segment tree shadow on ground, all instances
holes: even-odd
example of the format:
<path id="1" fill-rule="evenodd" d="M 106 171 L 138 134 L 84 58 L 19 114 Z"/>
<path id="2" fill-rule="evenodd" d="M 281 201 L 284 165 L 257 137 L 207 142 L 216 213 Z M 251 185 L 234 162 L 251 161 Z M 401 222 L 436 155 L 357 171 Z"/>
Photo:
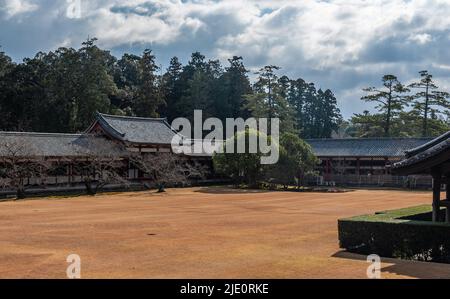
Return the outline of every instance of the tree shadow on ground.
<path id="1" fill-rule="evenodd" d="M 392 264 L 387 266 L 382 267 L 381 273 L 389 273 L 423 279 L 444 278 L 450 278 L 450 264 L 436 263 L 428 262 L 424 262 L 409 260 L 405 260 L 393 258 L 387 258 L 381 257 L 381 262 L 387 264 Z M 341 250 L 332 255 L 332 257 L 363 261 L 367 261 L 367 256 L 360 254 L 352 253 L 345 250 Z"/>
<path id="2" fill-rule="evenodd" d="M 260 193 L 264 193 L 275 192 L 273 191 L 257 189 L 246 189 L 238 188 L 231 186 L 211 186 L 209 187 L 201 187 L 200 189 L 193 191 L 196 192 L 200 193 L 217 194 L 249 194 Z"/>

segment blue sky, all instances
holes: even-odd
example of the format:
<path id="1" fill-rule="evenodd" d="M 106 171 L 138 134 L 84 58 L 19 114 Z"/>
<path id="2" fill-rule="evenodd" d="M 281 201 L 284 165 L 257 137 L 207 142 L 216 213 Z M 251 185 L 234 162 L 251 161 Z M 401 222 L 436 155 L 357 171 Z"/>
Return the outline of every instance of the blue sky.
<path id="1" fill-rule="evenodd" d="M 450 0 L 374 0 L 370 1 L 356 0 L 249 1 L 243 0 L 163 0 L 79 0 L 81 10 L 77 9 L 77 0 L 0 0 L 0 44 L 3 50 L 17 62 L 40 51 L 49 51 L 61 46 L 77 47 L 89 36 L 98 38 L 100 46 L 111 50 L 114 55 L 119 56 L 124 52 L 141 53 L 144 48 L 153 48 L 160 64 L 166 66 L 171 56 L 178 55 L 185 64 L 191 52 L 200 51 L 209 58 L 218 58 L 226 65 L 226 59 L 234 55 L 243 56 L 246 66 L 253 71 L 266 64 L 274 64 L 283 68 L 280 72 L 292 78 L 302 77 L 322 88 L 329 88 L 335 92 L 344 116 L 348 117 L 372 106 L 360 101 L 362 87 L 378 85 L 382 75 L 388 73 L 396 74 L 402 82 L 409 83 L 416 79 L 418 71 L 425 69 L 430 71 L 444 90 L 450 91 Z"/>

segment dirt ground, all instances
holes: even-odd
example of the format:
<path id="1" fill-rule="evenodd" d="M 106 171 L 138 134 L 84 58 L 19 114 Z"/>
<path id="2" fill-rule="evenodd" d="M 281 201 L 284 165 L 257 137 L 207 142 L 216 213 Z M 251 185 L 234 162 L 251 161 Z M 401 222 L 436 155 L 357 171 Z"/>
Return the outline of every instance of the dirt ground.
<path id="1" fill-rule="evenodd" d="M 216 187 L 212 188 L 173 189 L 162 195 L 148 192 L 105 194 L 94 197 L 52 198 L 0 203 L 0 278 L 66 278 L 67 255 L 78 254 L 81 258 L 81 278 L 365 278 L 368 265 L 364 256 L 343 252 L 338 248 L 336 219 L 383 210 L 399 208 L 431 202 L 431 194 L 426 192 L 382 191 L 361 190 L 345 193 L 308 193 L 244 191 Z M 419 278 L 450 278 L 450 265 L 386 259 L 382 259 L 382 278 L 406 277 Z"/>

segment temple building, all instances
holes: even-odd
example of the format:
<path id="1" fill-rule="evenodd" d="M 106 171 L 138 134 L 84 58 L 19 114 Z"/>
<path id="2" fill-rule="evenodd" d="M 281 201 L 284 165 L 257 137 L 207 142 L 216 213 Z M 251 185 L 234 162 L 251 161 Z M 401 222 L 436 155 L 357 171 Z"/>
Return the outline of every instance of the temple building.
<path id="1" fill-rule="evenodd" d="M 445 221 L 450 223 L 450 132 L 448 132 L 428 142 L 406 152 L 406 158 L 396 163 L 392 167 L 392 172 L 395 174 L 404 176 L 415 175 L 428 175 L 433 177 L 433 207 L 432 220 L 436 222 L 443 220 L 441 217 L 441 206 L 446 208 L 445 211 Z M 446 193 L 445 199 L 441 201 L 441 189 L 443 185 L 445 185 Z"/>
<path id="2" fill-rule="evenodd" d="M 431 186 L 431 178 L 426 175 L 419 175 L 408 177 L 393 175 L 390 170 L 391 165 L 403 159 L 406 152 L 429 142 L 433 138 L 346 138 L 342 139 L 309 139 L 305 140 L 311 146 L 314 153 L 320 160 L 317 170 L 320 176 L 314 180 L 319 184 L 330 184 L 357 186 L 367 185 L 401 187 L 427 187 Z"/>
<path id="3" fill-rule="evenodd" d="M 85 132 L 91 134 L 102 135 L 106 137 L 123 143 L 129 151 L 146 152 L 171 152 L 171 142 L 174 135 L 178 134 L 170 125 L 165 118 L 146 118 L 122 116 L 116 116 L 97 113 L 96 119 L 90 127 Z"/>
<path id="4" fill-rule="evenodd" d="M 43 177 L 31 177 L 26 179 L 25 185 L 38 187 L 42 185 L 49 185 L 74 186 L 82 182 L 82 177 L 74 166 L 78 163 L 83 163 L 91 154 L 92 148 L 89 144 L 94 137 L 97 145 L 104 149 L 106 155 L 111 144 L 120 144 L 124 152 L 116 154 L 123 159 L 123 177 L 131 180 L 146 180 L 142 172 L 134 167 L 127 159 L 129 153 L 172 153 L 171 141 L 173 137 L 178 134 L 169 124 L 165 118 L 145 118 L 109 115 L 97 113 L 95 120 L 89 128 L 82 134 L 45 133 L 23 132 L 0 132 L 0 161 L 2 157 L 10 159 L 14 156 L 26 163 L 22 157 L 35 157 L 42 158 L 56 166 L 50 175 Z M 191 155 L 180 154 L 180 158 L 197 161 L 208 167 L 212 171 L 212 162 L 211 155 L 198 153 Z M 184 140 L 184 146 L 193 146 L 193 140 Z"/>
<path id="5" fill-rule="evenodd" d="M 198 141 L 187 139 L 177 133 L 164 118 L 146 118 L 110 115 L 97 113 L 94 121 L 84 134 L 8 132 L 0 132 L 0 141 L 4 143 L 23 143 L 19 146 L 22 156 L 37 157 L 44 157 L 48 161 L 52 161 L 61 166 L 50 175 L 46 177 L 44 183 L 42 178 L 29 178 L 27 184 L 32 186 L 47 185 L 73 185 L 81 182 L 81 177 L 72 165 L 79 160 L 84 160 L 89 152 L 87 141 L 88 136 L 96 136 L 99 142 L 106 141 L 122 145 L 124 157 L 129 153 L 170 153 L 174 151 L 171 145 L 173 137 L 177 135 L 183 140 L 183 146 L 193 147 Z M 314 154 L 321 160 L 316 170 L 317 174 L 307 179 L 308 184 L 319 185 L 375 186 L 412 187 L 431 187 L 431 176 L 427 172 L 415 174 L 400 175 L 391 173 L 390 168 L 393 164 L 400 161 L 406 153 L 416 153 L 410 149 L 424 149 L 432 142 L 431 138 L 370 138 L 360 139 L 309 139 L 305 141 L 311 145 Z M 180 154 L 185 159 L 196 160 L 209 167 L 212 179 L 214 175 L 211 153 Z M 124 158 L 123 166 L 123 177 L 132 180 L 138 180 L 143 179 L 143 174 Z M 0 147 L 0 158 L 12 155 Z M 211 147 L 221 145 L 220 141 Z"/>

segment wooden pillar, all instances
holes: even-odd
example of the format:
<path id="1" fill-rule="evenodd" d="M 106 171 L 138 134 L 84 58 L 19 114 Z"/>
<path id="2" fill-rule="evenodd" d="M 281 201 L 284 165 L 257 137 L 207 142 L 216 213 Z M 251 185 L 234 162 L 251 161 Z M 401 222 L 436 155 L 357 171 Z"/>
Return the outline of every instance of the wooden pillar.
<path id="1" fill-rule="evenodd" d="M 439 221 L 440 207 L 440 202 L 441 182 L 441 178 L 442 176 L 440 171 L 438 172 L 433 173 L 433 201 L 432 208 L 433 206 L 432 216 L 432 220 L 433 222 L 437 222 Z"/>
<path id="2" fill-rule="evenodd" d="M 360 173 L 360 158 L 358 157 L 356 161 L 356 173 L 359 177 Z"/>
<path id="3" fill-rule="evenodd" d="M 387 167 L 389 163 L 389 161 L 388 157 L 385 157 L 385 165 L 384 174 L 387 175 L 389 174 L 388 167 Z"/>
<path id="4" fill-rule="evenodd" d="M 325 161 L 325 180 L 328 180 L 329 179 L 330 167 L 330 160 L 328 157 Z"/>
<path id="5" fill-rule="evenodd" d="M 342 166 L 338 173 L 340 173 L 342 176 L 345 175 L 346 171 L 347 171 L 346 166 L 346 159 L 344 156 L 343 161 L 341 165 L 342 165 Z"/>
<path id="6" fill-rule="evenodd" d="M 370 166 L 370 173 L 373 174 L 373 162 L 374 160 L 372 156 Z"/>
<path id="7" fill-rule="evenodd" d="M 446 178 L 446 201 L 450 201 L 450 175 L 447 175 Z M 446 211 L 446 217 L 445 221 L 448 223 L 450 223 L 450 206 L 448 205 L 447 204 Z"/>
<path id="8" fill-rule="evenodd" d="M 331 180 L 332 176 L 332 158 L 329 158 L 329 162 L 328 173 L 328 180 Z"/>
<path id="9" fill-rule="evenodd" d="M 73 169 L 74 171 L 73 163 L 70 163 L 69 166 L 69 182 L 71 185 L 74 181 L 74 173 Z"/>

